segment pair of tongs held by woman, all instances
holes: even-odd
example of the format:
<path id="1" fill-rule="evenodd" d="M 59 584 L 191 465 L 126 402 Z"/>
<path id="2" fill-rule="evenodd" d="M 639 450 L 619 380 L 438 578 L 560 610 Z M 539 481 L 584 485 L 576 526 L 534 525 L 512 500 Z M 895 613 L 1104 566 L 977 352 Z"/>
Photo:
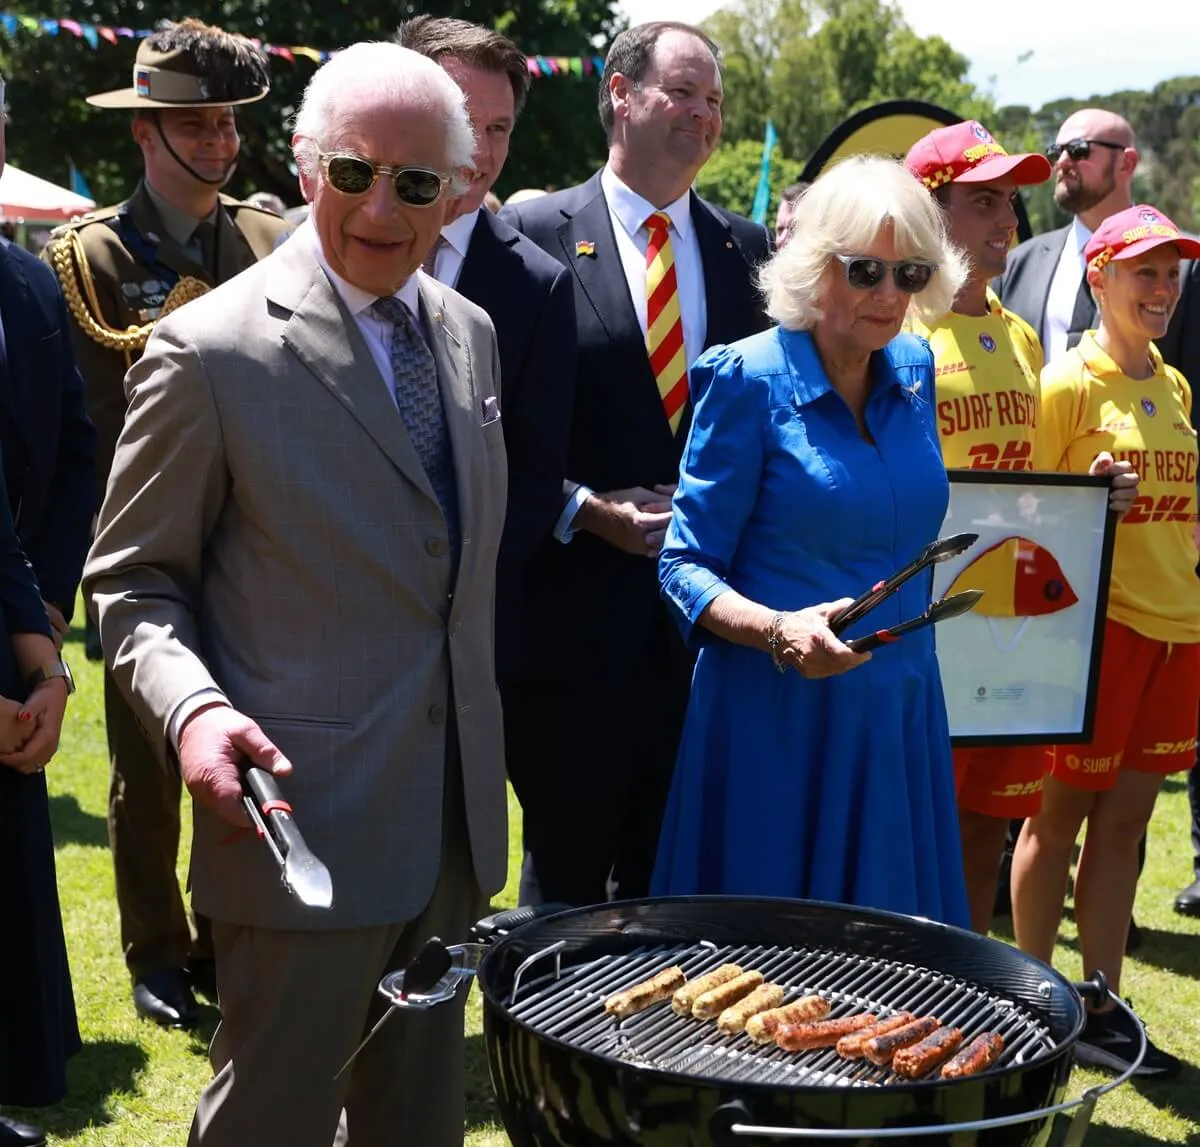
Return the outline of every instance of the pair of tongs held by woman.
<path id="1" fill-rule="evenodd" d="M 829 625 L 834 635 L 839 635 L 882 603 L 907 582 L 931 566 L 955 557 L 964 552 L 979 539 L 975 533 L 960 533 L 936 540 L 927 545 L 918 557 L 891 576 L 878 582 L 849 605 L 830 618 Z M 846 643 L 854 652 L 867 652 L 898 639 L 905 634 L 962 614 L 974 607 L 983 595 L 981 590 L 969 590 L 936 600 L 919 616 L 851 640 Z"/>

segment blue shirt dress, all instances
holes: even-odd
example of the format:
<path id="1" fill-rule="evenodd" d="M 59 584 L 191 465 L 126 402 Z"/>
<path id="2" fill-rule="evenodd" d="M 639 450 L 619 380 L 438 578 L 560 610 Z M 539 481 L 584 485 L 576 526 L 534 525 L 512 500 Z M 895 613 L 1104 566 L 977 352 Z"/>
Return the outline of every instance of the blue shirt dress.
<path id="1" fill-rule="evenodd" d="M 691 370 L 694 415 L 660 564 L 661 587 L 688 640 L 699 648 L 687 718 L 660 840 L 652 888 L 654 895 L 727 894 L 802 897 L 908 913 L 966 927 L 968 920 L 948 728 L 931 626 L 877 649 L 869 662 L 839 677 L 809 681 L 793 670 L 780 675 L 766 653 L 717 638 L 695 623 L 707 605 L 728 588 L 773 609 L 790 611 L 858 594 L 912 560 L 938 533 L 947 508 L 948 486 L 932 411 L 933 359 L 925 341 L 902 334 L 873 358 L 873 385 L 864 414 L 873 444 L 862 439 L 849 408 L 828 382 L 810 334 L 777 328 L 706 353 Z M 845 634 L 853 637 L 916 616 L 930 604 L 931 577 L 920 575 Z"/>

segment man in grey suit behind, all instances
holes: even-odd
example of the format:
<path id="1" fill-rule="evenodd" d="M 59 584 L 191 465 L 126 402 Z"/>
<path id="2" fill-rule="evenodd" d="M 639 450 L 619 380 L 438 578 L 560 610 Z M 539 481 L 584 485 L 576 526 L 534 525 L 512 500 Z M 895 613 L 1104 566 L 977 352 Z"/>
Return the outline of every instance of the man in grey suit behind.
<path id="1" fill-rule="evenodd" d="M 376 1016 L 379 977 L 407 962 L 431 935 L 459 938 L 505 879 L 506 831 L 502 725 L 493 667 L 494 571 L 505 509 L 506 465 L 501 433 L 495 336 L 485 313 L 417 270 L 438 236 L 459 169 L 470 165 L 474 139 L 460 90 L 437 64 L 394 44 L 357 44 L 314 73 L 297 116 L 293 147 L 311 220 L 261 264 L 162 321 L 126 382 L 130 404 L 86 577 L 115 677 L 163 758 L 176 763 L 196 803 L 191 877 L 196 907 L 212 918 L 222 1016 L 210 1053 L 216 1075 L 200 1097 L 190 1147 L 328 1147 L 339 1133 L 357 1147 L 409 1141 L 432 1147 L 463 1142 L 463 1012 L 454 1006 L 406 1016 L 384 1027 L 340 1079 L 333 1078 Z M 240 765 L 247 759 L 276 773 L 313 850 L 331 869 L 335 903 L 326 913 L 289 900 L 266 848 L 242 827 Z"/>

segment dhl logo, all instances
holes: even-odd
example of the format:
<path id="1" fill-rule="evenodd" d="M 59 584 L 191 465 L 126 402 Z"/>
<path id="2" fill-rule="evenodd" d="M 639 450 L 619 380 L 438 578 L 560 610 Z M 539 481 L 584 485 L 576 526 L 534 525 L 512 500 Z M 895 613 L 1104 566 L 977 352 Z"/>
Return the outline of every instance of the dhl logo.
<path id="1" fill-rule="evenodd" d="M 1172 742 L 1158 742 L 1154 747 L 1143 750 L 1144 755 L 1171 756 L 1194 753 L 1198 745 L 1197 737 L 1185 740 Z"/>
<path id="2" fill-rule="evenodd" d="M 1023 783 L 1012 783 L 999 790 L 995 790 L 991 795 L 1006 798 L 1033 795 L 1044 790 L 1044 780 L 1040 780 Z"/>
<path id="3" fill-rule="evenodd" d="M 1162 495 L 1156 499 L 1148 494 L 1136 498 L 1129 510 L 1122 520 L 1123 524 L 1141 524 L 1166 521 L 1177 522 L 1195 522 L 1195 513 L 1191 508 L 1192 498 L 1181 495 Z"/>

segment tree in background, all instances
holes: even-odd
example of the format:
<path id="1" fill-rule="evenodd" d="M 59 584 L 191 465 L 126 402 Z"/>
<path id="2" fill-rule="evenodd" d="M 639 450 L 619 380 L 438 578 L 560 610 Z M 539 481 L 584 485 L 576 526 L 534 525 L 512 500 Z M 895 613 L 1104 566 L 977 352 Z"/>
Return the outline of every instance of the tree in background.
<path id="1" fill-rule="evenodd" d="M 180 19 L 190 14 L 269 43 L 332 50 L 362 39 L 389 39 L 398 23 L 419 11 L 464 18 L 499 28 L 530 55 L 601 56 L 619 27 L 612 0 L 433 0 L 429 3 L 325 0 L 228 0 L 199 4 L 182 0 L 154 0 L 151 18 L 142 0 L 70 0 L 56 5 L 16 0 L 3 6 L 14 14 L 73 19 L 85 24 L 148 28 L 152 19 Z M 128 114 L 92 108 L 83 102 L 86 95 L 130 82 L 136 41 L 122 38 L 116 46 L 101 41 L 95 48 L 63 31 L 54 37 L 21 31 L 12 39 L 0 38 L 0 67 L 7 80 L 10 109 L 9 154 L 15 164 L 60 184 L 67 181 L 68 155 L 87 179 L 99 203 L 116 202 L 129 194 L 140 169 L 140 157 L 129 135 Z M 499 194 L 526 186 L 566 185 L 584 177 L 602 163 L 606 149 L 596 110 L 597 76 L 536 78 L 514 141 Z M 258 190 L 273 191 L 291 205 L 301 201 L 290 160 L 288 124 L 315 64 L 298 56 L 294 63 L 271 57 L 272 93 L 261 103 L 238 109 L 243 142 L 238 171 L 228 189 L 235 196 Z"/>

